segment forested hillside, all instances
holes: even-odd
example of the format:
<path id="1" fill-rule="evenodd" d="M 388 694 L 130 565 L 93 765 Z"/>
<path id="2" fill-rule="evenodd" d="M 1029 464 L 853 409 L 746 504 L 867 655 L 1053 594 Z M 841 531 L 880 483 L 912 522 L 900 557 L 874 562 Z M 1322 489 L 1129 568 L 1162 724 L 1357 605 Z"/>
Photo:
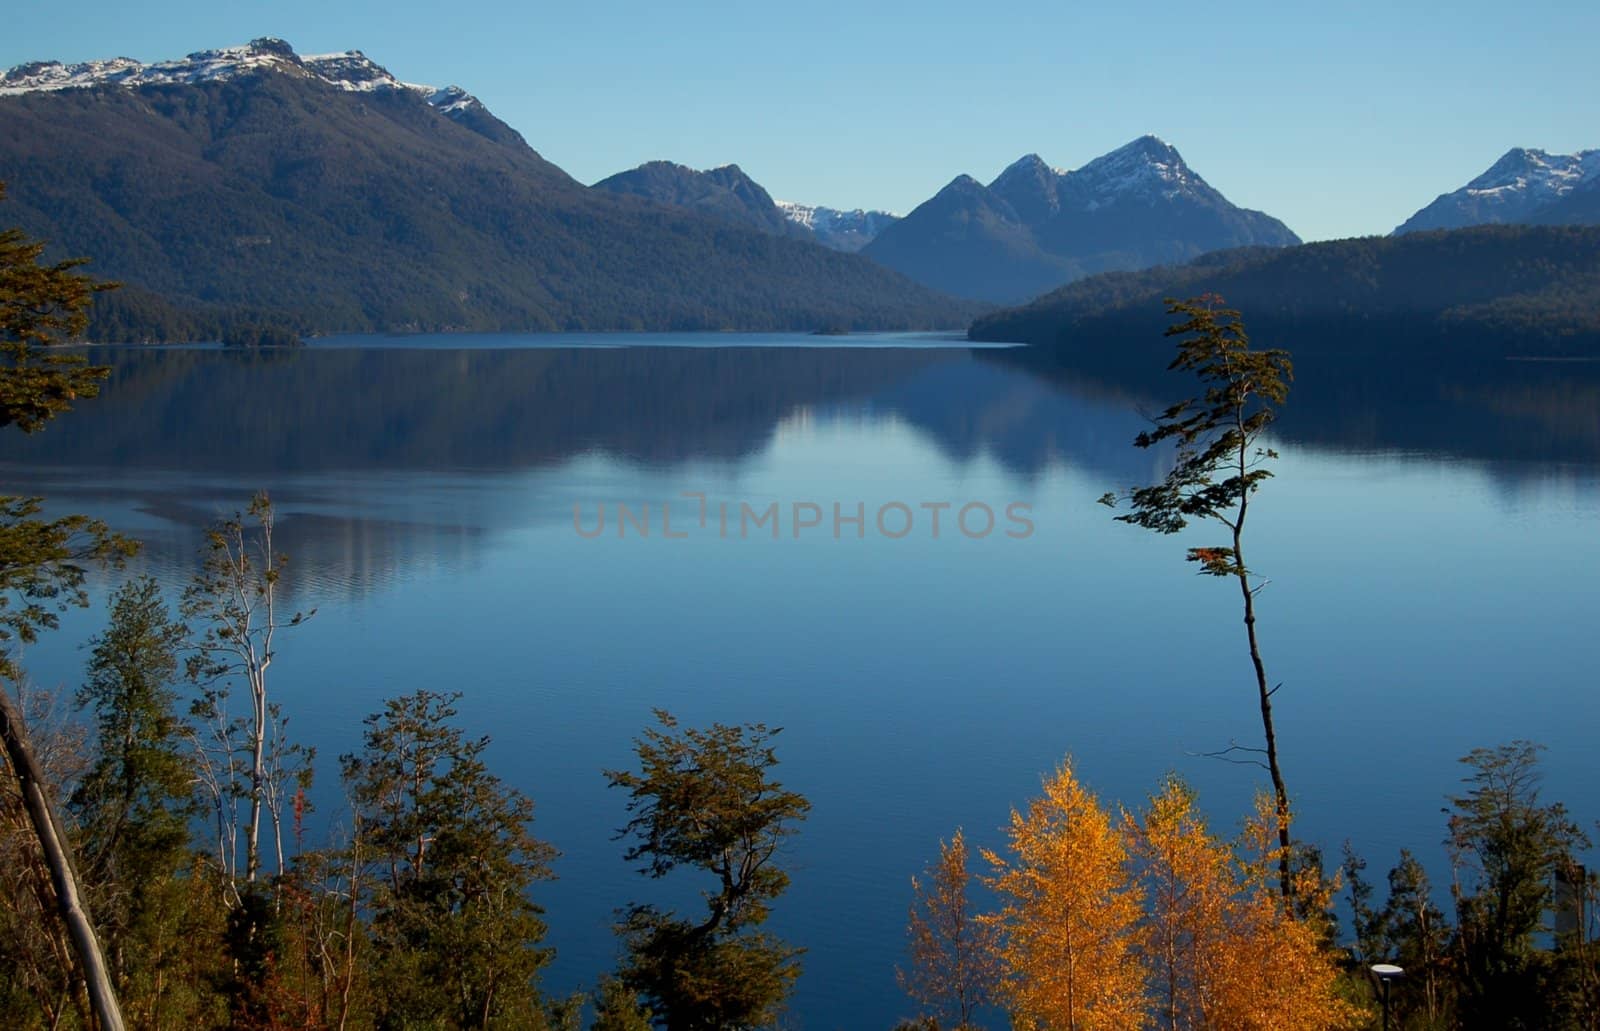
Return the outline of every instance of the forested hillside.
<path id="1" fill-rule="evenodd" d="M 123 280 L 127 288 L 97 304 L 90 336 L 97 339 L 180 339 L 211 336 L 238 322 L 273 322 L 306 332 L 345 330 L 769 329 L 949 327 L 964 325 L 974 311 L 862 259 L 674 208 L 586 189 L 543 158 L 479 104 L 445 113 L 413 88 L 351 89 L 308 72 L 286 45 L 263 41 L 269 62 L 232 76 L 198 81 L 15 92 L 0 98 L 0 180 L 10 184 L 2 221 L 51 240 L 53 256 L 91 255 L 96 276 Z"/>
<path id="2" fill-rule="evenodd" d="M 1425 354 L 1600 356 L 1600 228 L 1498 226 L 1311 244 L 1283 250 L 1252 249 L 1208 255 L 1186 265 L 1103 275 L 1077 282 L 1021 307 L 979 318 L 969 333 L 973 340 L 1026 342 L 1085 356 L 1142 344 L 1159 348 L 1166 321 L 1162 299 L 1212 293 L 1245 312 L 1253 337 L 1264 343 L 1291 345 L 1298 355 L 1392 351 L 1403 340 L 1412 360 Z"/>

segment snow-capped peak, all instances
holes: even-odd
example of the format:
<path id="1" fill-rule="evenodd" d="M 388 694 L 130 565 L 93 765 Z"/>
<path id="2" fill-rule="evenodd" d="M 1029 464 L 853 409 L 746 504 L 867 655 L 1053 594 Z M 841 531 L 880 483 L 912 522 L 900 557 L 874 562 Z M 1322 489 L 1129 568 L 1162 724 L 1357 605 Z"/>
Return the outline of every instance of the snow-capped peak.
<path id="1" fill-rule="evenodd" d="M 180 59 L 147 63 L 124 57 L 67 64 L 56 61 L 30 62 L 0 73 L 0 95 L 112 86 L 131 88 L 153 85 L 194 84 L 239 78 L 264 70 L 314 78 L 345 91 L 405 90 L 419 94 L 441 112 L 452 114 L 479 103 L 458 86 L 443 87 L 402 82 L 357 50 L 331 54 L 299 56 L 283 39 L 263 37 L 241 46 L 199 51 Z"/>
<path id="2" fill-rule="evenodd" d="M 1465 188 L 1470 194 L 1479 196 L 1507 191 L 1524 191 L 1553 198 L 1563 195 L 1579 184 L 1600 174 L 1600 150 L 1585 151 L 1569 155 L 1553 155 L 1540 149 L 1512 148 L 1487 171 L 1467 184 Z"/>
<path id="3" fill-rule="evenodd" d="M 1131 198 L 1153 203 L 1159 199 L 1170 200 L 1180 196 L 1209 195 L 1212 191 L 1187 165 L 1174 147 L 1154 135 L 1145 135 L 1072 171 L 1049 166 L 1038 154 L 1029 154 L 1010 164 L 990 185 L 990 189 L 1011 202 L 1025 218 L 1035 221 L 1055 215 L 1064 208 L 1090 211 Z"/>
<path id="4" fill-rule="evenodd" d="M 1168 199 L 1192 191 L 1204 183 L 1189 168 L 1175 148 L 1154 135 L 1145 135 L 1064 175 L 1063 179 L 1080 195 L 1086 195 L 1091 207 L 1127 194 L 1157 194 Z"/>
<path id="5" fill-rule="evenodd" d="M 1600 178 L 1600 149 L 1568 154 L 1552 154 L 1542 150 L 1518 147 L 1507 152 L 1486 171 L 1453 192 L 1439 196 L 1396 229 L 1397 233 L 1436 229 L 1449 229 L 1482 224 L 1517 223 L 1534 216 L 1540 209 L 1561 199 L 1580 185 Z"/>

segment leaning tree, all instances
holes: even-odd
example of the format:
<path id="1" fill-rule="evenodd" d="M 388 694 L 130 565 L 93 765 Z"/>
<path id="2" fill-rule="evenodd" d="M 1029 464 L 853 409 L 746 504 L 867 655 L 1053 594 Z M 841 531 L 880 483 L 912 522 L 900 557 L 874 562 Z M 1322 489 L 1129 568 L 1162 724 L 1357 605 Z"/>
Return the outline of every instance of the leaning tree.
<path id="1" fill-rule="evenodd" d="M 1278 349 L 1252 350 L 1239 311 L 1223 308 L 1221 297 L 1206 295 L 1185 301 L 1167 300 L 1167 311 L 1178 319 L 1165 333 L 1177 339 L 1177 353 L 1167 368 L 1194 376 L 1202 392 L 1168 406 L 1155 420 L 1155 428 L 1138 434 L 1134 442 L 1138 448 L 1176 447 L 1172 467 L 1161 482 L 1101 497 L 1109 507 L 1126 502 L 1131 510 L 1117 519 L 1163 534 L 1178 533 L 1194 521 L 1218 524 L 1228 536 L 1224 544 L 1188 548 L 1187 560 L 1198 564 L 1203 574 L 1233 579 L 1239 589 L 1264 738 L 1261 749 L 1234 745 L 1216 754 L 1255 753 L 1271 777 L 1277 811 L 1280 889 L 1286 897 L 1292 892 L 1289 800 L 1280 765 L 1271 699 L 1279 687 L 1270 685 L 1258 638 L 1255 599 L 1265 583 L 1245 562 L 1243 540 L 1252 497 L 1272 472 L 1264 466 L 1278 455 L 1262 441 L 1286 397 L 1294 374 L 1288 352 Z"/>

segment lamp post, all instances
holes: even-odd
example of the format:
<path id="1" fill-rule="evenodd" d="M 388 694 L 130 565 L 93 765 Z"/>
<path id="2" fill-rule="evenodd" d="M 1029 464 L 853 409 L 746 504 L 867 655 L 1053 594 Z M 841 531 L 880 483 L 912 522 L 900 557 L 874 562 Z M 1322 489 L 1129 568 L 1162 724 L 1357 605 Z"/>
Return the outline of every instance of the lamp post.
<path id="1" fill-rule="evenodd" d="M 1379 981 L 1381 985 L 1382 1025 L 1384 1031 L 1389 1031 L 1390 1026 L 1389 1017 L 1389 1001 L 1390 983 L 1404 975 L 1403 969 L 1395 964 L 1372 964 L 1370 971 Z"/>

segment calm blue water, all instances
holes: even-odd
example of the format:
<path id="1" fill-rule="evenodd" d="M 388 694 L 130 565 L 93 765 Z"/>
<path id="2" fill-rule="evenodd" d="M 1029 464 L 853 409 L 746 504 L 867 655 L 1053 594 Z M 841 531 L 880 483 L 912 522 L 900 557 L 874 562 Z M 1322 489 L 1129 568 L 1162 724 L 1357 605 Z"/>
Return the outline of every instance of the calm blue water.
<path id="1" fill-rule="evenodd" d="M 635 875 L 612 836 L 626 814 L 599 771 L 629 765 L 631 740 L 661 706 L 685 720 L 778 724 L 782 777 L 816 807 L 786 856 L 794 887 L 777 907 L 773 929 L 809 950 L 792 1009 L 796 1027 L 884 1028 L 914 1011 L 894 987 L 911 877 L 958 825 L 983 846 L 1064 754 L 1105 798 L 1135 805 L 1167 769 L 1190 777 L 1219 824 L 1232 825 L 1262 777 L 1194 754 L 1260 734 L 1233 590 L 1183 563 L 1184 539 L 1159 538 L 1112 521 L 1097 496 L 1161 474 L 1160 460 L 1127 445 L 1154 404 L 1148 385 L 1111 384 L 933 340 L 856 350 L 795 338 L 679 340 L 662 349 L 625 336 L 560 347 L 454 338 L 349 341 L 266 358 L 197 349 L 120 353 L 106 393 L 36 438 L 0 437 L 0 489 L 47 494 L 58 511 L 89 511 L 148 541 L 139 565 L 176 587 L 189 575 L 202 526 L 267 487 L 276 500 L 296 605 L 318 608 L 313 621 L 283 638 L 272 684 L 297 736 L 320 750 L 324 817 L 338 821 L 333 758 L 359 745 L 359 720 L 385 697 L 418 688 L 461 691 L 468 728 L 492 734 L 494 769 L 538 802 L 537 833 L 561 848 L 560 881 L 541 890 L 558 956 L 547 981 L 557 990 L 590 983 L 613 963 L 612 910 L 675 890 Z M 1600 814 L 1594 753 L 1600 553 L 1600 375 L 1594 369 L 1506 367 L 1470 375 L 1318 388 L 1309 368 L 1278 441 L 1284 459 L 1255 506 L 1250 560 L 1273 581 L 1261 596 L 1261 639 L 1277 695 L 1285 773 L 1302 815 L 1299 831 L 1335 852 L 1349 838 L 1381 875 L 1405 844 L 1444 882 L 1442 806 L 1468 749 L 1523 737 L 1548 744 L 1546 790 L 1587 823 Z M 41 685 L 73 687 L 99 611 L 75 615 L 26 657 Z M 994 511 L 995 531 L 973 540 L 952 523 L 968 503 Z M 651 509 L 651 535 L 617 537 L 616 505 Z M 738 532 L 739 505 L 761 512 L 776 501 L 781 527 Z M 816 503 L 824 524 L 793 534 L 795 503 Z M 1025 505 L 1032 535 L 1007 537 L 1011 504 Z M 867 522 L 832 533 L 832 505 Z M 937 539 L 923 504 L 948 503 Z M 683 538 L 662 537 L 662 503 Z"/>

